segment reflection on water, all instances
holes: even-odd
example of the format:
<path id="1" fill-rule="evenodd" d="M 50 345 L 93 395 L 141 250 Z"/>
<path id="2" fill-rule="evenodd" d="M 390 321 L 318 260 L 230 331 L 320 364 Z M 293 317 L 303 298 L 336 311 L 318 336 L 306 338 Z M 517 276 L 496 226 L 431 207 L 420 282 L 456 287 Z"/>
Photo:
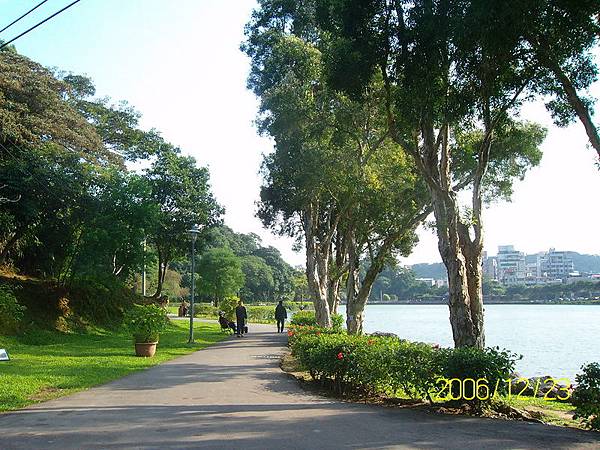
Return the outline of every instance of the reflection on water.
<path id="1" fill-rule="evenodd" d="M 523 359 L 517 362 L 517 371 L 525 376 L 547 375 L 570 378 L 574 383 L 574 377 L 583 364 L 594 361 L 600 361 L 600 305 L 487 305 L 485 309 L 486 345 L 504 348 L 523 355 Z M 447 306 L 443 305 L 366 305 L 364 332 L 382 331 L 391 332 L 410 340 L 438 343 L 444 346 L 453 346 Z M 342 305 L 340 312 L 345 315 L 345 310 Z"/>

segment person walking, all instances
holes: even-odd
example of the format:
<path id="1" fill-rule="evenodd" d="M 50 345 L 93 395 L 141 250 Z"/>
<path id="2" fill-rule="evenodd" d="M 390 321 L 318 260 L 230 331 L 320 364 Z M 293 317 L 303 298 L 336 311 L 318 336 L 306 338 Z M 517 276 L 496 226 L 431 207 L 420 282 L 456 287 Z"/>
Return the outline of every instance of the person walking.
<path id="1" fill-rule="evenodd" d="M 282 301 L 279 301 L 278 304 L 275 309 L 275 318 L 277 322 L 277 327 L 278 333 L 280 333 L 284 331 L 285 320 L 287 319 L 287 313 L 286 309 L 283 305 Z"/>
<path id="2" fill-rule="evenodd" d="M 247 317 L 247 312 L 244 306 L 242 300 L 238 301 L 238 305 L 235 310 L 237 325 L 237 337 L 242 337 L 243 335 L 245 325 Z"/>

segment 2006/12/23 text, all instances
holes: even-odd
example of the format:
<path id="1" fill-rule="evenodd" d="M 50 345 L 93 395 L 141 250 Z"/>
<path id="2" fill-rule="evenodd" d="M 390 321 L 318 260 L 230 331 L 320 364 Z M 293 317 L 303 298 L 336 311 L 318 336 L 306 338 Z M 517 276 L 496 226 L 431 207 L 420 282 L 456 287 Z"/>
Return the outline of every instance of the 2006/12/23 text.
<path id="1" fill-rule="evenodd" d="M 537 379 L 535 385 L 531 386 L 531 381 L 526 378 L 509 379 L 497 380 L 492 391 L 486 378 L 480 378 L 476 380 L 472 378 L 467 378 L 463 379 L 455 378 L 450 379 L 444 378 L 438 378 L 437 382 L 441 385 L 438 390 L 432 393 L 432 399 L 440 401 L 459 400 L 463 400 L 470 401 L 476 399 L 481 401 L 485 401 L 497 396 L 501 392 L 506 392 L 507 397 L 524 397 L 529 388 L 533 386 L 533 397 L 536 397 L 542 385 L 547 390 L 542 398 L 549 401 L 558 400 L 564 401 L 571 397 L 570 380 L 566 378 L 562 378 L 556 379 L 551 377 L 543 379 Z M 516 392 L 514 389 L 514 383 L 520 386 Z"/>

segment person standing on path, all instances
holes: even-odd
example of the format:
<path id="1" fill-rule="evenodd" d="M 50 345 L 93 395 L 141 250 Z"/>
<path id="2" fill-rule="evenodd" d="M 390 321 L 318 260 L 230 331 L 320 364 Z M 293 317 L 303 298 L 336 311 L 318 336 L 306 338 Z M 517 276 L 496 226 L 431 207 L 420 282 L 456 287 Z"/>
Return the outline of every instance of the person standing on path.
<path id="1" fill-rule="evenodd" d="M 237 337 L 243 337 L 244 328 L 246 321 L 247 317 L 247 313 L 246 309 L 243 305 L 242 300 L 238 301 L 238 305 L 235 310 L 237 325 Z"/>
<path id="2" fill-rule="evenodd" d="M 275 309 L 275 318 L 277 322 L 277 327 L 278 333 L 280 333 L 284 331 L 285 319 L 287 319 L 287 312 L 281 301 L 279 301 L 278 304 Z"/>

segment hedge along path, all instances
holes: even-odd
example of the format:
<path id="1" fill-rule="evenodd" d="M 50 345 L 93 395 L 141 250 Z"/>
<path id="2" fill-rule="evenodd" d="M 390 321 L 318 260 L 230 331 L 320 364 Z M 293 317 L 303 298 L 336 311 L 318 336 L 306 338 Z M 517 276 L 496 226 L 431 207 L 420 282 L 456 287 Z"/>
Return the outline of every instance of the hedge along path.
<path id="1" fill-rule="evenodd" d="M 315 396 L 302 390 L 294 380 L 279 369 L 280 358 L 286 351 L 287 335 L 275 333 L 275 327 L 270 325 L 250 325 L 250 333 L 243 339 L 230 338 L 205 349 L 93 389 L 12 413 L 0 416 L 0 434 L 3 448 L 72 448 L 111 447 L 196 448 L 219 449 L 243 448 L 247 449 L 284 448 L 288 449 L 401 448 L 562 448 L 591 449 L 600 446 L 600 434 L 526 423 L 432 414 L 426 412 L 347 403 Z"/>

